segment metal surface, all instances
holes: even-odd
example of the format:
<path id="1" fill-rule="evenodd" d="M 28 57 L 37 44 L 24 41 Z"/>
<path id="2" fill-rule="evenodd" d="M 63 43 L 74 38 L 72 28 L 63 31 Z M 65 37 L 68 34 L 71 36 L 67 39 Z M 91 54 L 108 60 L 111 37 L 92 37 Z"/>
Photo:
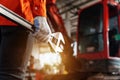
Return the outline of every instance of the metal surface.
<path id="1" fill-rule="evenodd" d="M 33 25 L 29 22 L 20 16 L 18 15 L 14 12 L 0 4 L 0 14 L 8 19 L 9 19 L 14 22 L 20 25 L 25 27 L 31 31 L 33 32 Z"/>

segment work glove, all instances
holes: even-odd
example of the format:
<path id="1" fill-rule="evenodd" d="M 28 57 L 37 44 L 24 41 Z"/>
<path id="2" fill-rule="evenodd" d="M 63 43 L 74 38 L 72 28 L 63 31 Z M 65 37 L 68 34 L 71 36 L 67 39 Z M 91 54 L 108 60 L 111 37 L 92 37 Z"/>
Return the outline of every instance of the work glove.
<path id="1" fill-rule="evenodd" d="M 35 33 L 33 34 L 34 36 L 37 40 L 37 42 L 42 43 L 40 42 L 44 43 L 42 42 L 47 43 L 48 43 L 53 51 L 56 53 L 62 52 L 63 50 L 63 45 L 65 44 L 63 36 L 61 32 L 52 33 L 49 26 L 45 17 L 43 17 L 37 16 L 39 17 L 35 17 L 34 22 L 35 29 Z"/>
<path id="2" fill-rule="evenodd" d="M 48 24 L 47 21 L 46 17 L 44 17 L 38 16 L 34 18 L 34 21 L 35 31 L 33 35 L 37 40 L 39 42 L 46 42 L 47 43 L 51 34 L 52 33 Z"/>

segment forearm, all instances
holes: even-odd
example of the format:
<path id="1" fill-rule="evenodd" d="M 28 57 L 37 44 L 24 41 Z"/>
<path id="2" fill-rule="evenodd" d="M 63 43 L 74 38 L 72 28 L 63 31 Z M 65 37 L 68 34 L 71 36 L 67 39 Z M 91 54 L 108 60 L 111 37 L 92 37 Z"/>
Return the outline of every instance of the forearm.
<path id="1" fill-rule="evenodd" d="M 46 0 L 32 0 L 32 2 L 30 2 L 31 4 L 30 3 L 32 11 L 34 17 L 39 16 L 47 17 L 45 16 L 47 16 L 46 13 Z"/>

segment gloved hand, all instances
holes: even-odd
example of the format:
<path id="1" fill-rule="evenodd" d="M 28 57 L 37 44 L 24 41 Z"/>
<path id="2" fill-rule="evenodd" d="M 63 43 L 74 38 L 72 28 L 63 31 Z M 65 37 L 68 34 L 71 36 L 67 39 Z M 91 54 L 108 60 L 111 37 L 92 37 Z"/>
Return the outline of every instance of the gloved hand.
<path id="1" fill-rule="evenodd" d="M 51 34 L 52 33 L 48 24 L 47 21 L 46 17 L 45 17 L 38 16 L 34 18 L 35 34 L 34 32 L 33 36 L 40 42 L 48 42 L 48 40 Z"/>

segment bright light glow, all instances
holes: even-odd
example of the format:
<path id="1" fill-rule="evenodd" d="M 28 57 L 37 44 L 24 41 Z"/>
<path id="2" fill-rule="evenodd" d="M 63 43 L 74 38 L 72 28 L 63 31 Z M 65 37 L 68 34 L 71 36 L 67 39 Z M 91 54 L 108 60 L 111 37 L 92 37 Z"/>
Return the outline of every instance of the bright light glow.
<path id="1" fill-rule="evenodd" d="M 62 70 L 63 71 L 62 69 L 64 65 L 62 63 L 62 59 L 60 55 L 60 53 L 55 53 L 51 52 L 50 47 L 46 46 L 47 47 L 43 46 L 41 47 L 37 44 L 33 46 L 32 56 L 34 57 L 34 61 L 32 62 L 34 62 L 33 69 L 38 70 L 42 70 L 47 74 L 56 74 L 60 72 L 60 74 Z"/>
<path id="2" fill-rule="evenodd" d="M 61 66 L 62 62 L 60 54 L 56 53 L 58 54 L 54 53 L 44 53 L 42 54 L 35 54 L 34 57 L 35 58 L 34 61 L 34 69 L 39 70 L 43 69 L 47 74 L 55 74 L 59 73 L 61 69 L 59 68 L 63 66 L 62 64 Z"/>
<path id="3" fill-rule="evenodd" d="M 40 54 L 39 57 L 40 63 L 42 66 L 47 65 L 54 66 L 52 65 L 57 65 L 61 64 L 61 58 L 59 54 L 51 53 L 46 53 L 44 54 Z"/>

